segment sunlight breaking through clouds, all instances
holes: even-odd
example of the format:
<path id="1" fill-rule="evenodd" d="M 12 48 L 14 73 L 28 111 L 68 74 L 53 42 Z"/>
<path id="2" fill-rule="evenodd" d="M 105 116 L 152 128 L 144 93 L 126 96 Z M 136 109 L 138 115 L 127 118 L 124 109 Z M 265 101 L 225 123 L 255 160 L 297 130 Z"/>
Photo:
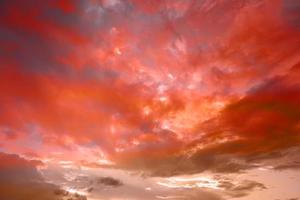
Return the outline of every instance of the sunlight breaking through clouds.
<path id="1" fill-rule="evenodd" d="M 157 182 L 157 184 L 167 187 L 172 188 L 205 188 L 216 189 L 220 189 L 218 181 L 207 177 L 189 177 L 191 178 L 183 177 L 169 177 L 171 178 L 167 178 L 163 181 Z"/>

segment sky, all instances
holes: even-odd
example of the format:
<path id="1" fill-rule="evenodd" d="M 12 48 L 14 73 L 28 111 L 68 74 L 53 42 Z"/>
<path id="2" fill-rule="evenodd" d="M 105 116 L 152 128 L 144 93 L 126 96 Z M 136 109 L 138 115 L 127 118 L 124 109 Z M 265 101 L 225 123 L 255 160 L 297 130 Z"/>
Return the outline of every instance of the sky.
<path id="1" fill-rule="evenodd" d="M 161 200 L 300 200 L 299 184 L 300 180 L 300 1 L 296 0 L 42 0 L 0 0 L 0 200 Z"/>

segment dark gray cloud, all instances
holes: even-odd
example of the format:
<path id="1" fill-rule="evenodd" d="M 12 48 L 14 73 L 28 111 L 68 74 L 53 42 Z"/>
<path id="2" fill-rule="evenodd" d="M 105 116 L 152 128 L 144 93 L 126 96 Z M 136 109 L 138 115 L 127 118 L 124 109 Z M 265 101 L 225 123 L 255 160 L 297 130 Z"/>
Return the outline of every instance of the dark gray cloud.
<path id="1" fill-rule="evenodd" d="M 220 181 L 220 185 L 219 186 L 224 189 L 226 194 L 232 197 L 241 197 L 246 196 L 251 192 L 254 190 L 258 189 L 259 190 L 267 189 L 267 188 L 264 184 L 254 181 L 249 180 L 245 180 L 237 184 L 236 184 L 231 181 L 223 180 L 224 181 Z"/>
<path id="2" fill-rule="evenodd" d="M 123 184 L 120 180 L 110 177 L 100 177 L 95 180 L 97 184 L 105 185 L 107 186 L 111 186 L 115 187 L 122 186 Z"/>

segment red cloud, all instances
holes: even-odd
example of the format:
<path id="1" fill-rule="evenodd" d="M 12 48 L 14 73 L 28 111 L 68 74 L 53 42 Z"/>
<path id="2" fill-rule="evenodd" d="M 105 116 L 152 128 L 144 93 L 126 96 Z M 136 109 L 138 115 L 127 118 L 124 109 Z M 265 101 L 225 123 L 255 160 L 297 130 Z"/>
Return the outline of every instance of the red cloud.
<path id="1" fill-rule="evenodd" d="M 262 153 L 298 145 L 299 121 L 299 93 L 298 89 L 299 67 L 290 68 L 299 61 L 299 31 L 293 19 L 299 15 L 289 15 L 282 1 L 265 1 L 261 2 L 214 1 L 158 2 L 154 3 L 139 1 L 121 1 L 117 3 L 106 1 L 88 1 L 84 2 L 60 1 L 39 3 L 15 1 L 5 1 L 1 10 L 0 51 L 5 53 L 0 56 L 1 67 L 0 80 L 0 130 L 6 144 L 3 148 L 11 150 L 23 149 L 23 153 L 41 148 L 41 157 L 47 157 L 55 147 L 66 149 L 74 154 L 76 148 L 98 148 L 118 165 L 134 166 L 135 162 L 146 163 L 147 158 L 157 164 L 162 160 L 174 162 L 178 157 L 196 155 L 196 167 L 206 155 Z M 3 129 L 15 133 L 13 139 L 20 140 L 25 144 L 37 144 L 23 148 L 11 143 Z M 40 137 L 31 142 L 33 131 Z M 210 167 L 217 162 L 209 160 L 206 167 Z"/>

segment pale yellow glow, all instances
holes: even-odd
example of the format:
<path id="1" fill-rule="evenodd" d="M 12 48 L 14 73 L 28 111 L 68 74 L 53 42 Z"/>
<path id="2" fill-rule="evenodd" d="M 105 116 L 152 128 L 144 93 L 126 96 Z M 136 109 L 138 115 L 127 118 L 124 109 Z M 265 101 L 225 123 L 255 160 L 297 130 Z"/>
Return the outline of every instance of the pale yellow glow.
<path id="1" fill-rule="evenodd" d="M 220 189 L 218 181 L 210 178 L 204 177 L 189 177 L 191 178 L 183 177 L 172 177 L 170 178 L 166 178 L 165 180 L 157 182 L 157 184 L 170 188 L 205 188 L 216 189 Z"/>

